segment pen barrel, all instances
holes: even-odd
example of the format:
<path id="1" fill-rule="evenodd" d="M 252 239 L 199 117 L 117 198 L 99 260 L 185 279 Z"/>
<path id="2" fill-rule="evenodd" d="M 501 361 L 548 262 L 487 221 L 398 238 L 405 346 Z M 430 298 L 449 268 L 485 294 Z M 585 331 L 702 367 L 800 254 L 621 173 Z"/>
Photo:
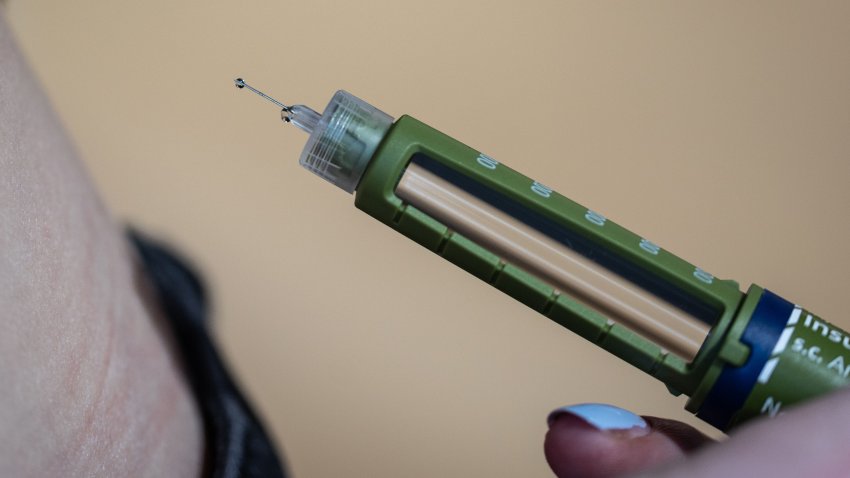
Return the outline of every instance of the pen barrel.
<path id="1" fill-rule="evenodd" d="M 804 309 L 754 284 L 749 291 L 738 318 L 729 333 L 717 359 L 719 366 L 707 375 L 706 385 L 694 395 L 688 405 L 700 418 L 722 430 L 728 430 L 752 418 L 759 416 L 775 417 L 782 414 L 790 406 L 846 386 L 850 383 L 850 337 L 846 332 Z M 736 351 L 748 349 L 746 359 L 737 364 Z"/>
<path id="2" fill-rule="evenodd" d="M 356 191 L 355 205 L 377 219 L 519 301 L 665 383 L 672 393 L 692 395 L 710 368 L 743 297 L 735 282 L 720 280 L 646 239 L 530 178 L 406 115 L 392 125 L 368 164 Z M 439 188 L 457 188 L 509 216 L 509 228 L 526 227 L 545 235 L 541 245 L 559 256 L 574 254 L 580 267 L 597 268 L 590 276 L 609 276 L 619 295 L 609 301 L 597 293 L 599 282 L 582 279 L 576 281 L 548 268 L 548 260 L 526 244 L 504 246 L 508 236 L 496 239 L 480 229 L 471 231 L 469 221 L 451 222 L 451 215 L 440 215 L 432 201 L 423 201 L 407 188 L 413 166 L 440 178 Z M 694 323 L 669 334 L 649 322 L 658 315 L 691 317 Z"/>
<path id="3" fill-rule="evenodd" d="M 517 300 L 663 382 L 671 393 L 689 395 L 687 409 L 723 431 L 758 415 L 778 415 L 790 405 L 847 385 L 850 368 L 850 339 L 845 332 L 754 284 L 745 296 L 734 281 L 721 280 L 653 243 L 532 179 L 410 117 L 404 115 L 390 127 L 370 159 L 356 189 L 354 205 L 399 232 Z"/>

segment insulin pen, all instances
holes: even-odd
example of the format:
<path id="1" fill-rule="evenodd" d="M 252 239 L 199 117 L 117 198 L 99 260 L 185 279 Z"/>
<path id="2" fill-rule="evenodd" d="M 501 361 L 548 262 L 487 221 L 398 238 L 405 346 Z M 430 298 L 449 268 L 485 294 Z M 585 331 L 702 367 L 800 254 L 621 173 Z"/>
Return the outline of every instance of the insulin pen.
<path id="1" fill-rule="evenodd" d="M 355 196 L 356 207 L 508 295 L 663 382 L 671 393 L 688 395 L 686 409 L 723 432 L 755 416 L 777 416 L 785 407 L 845 386 L 850 380 L 850 335 L 799 306 L 753 283 L 744 294 L 735 281 L 720 279 L 545 186 L 407 115 L 397 120 L 344 90 L 336 93 L 321 115 L 307 106 L 283 104 L 238 79 L 235 86 L 251 90 L 280 107 L 282 119 L 310 134 L 299 161 L 305 168 Z"/>

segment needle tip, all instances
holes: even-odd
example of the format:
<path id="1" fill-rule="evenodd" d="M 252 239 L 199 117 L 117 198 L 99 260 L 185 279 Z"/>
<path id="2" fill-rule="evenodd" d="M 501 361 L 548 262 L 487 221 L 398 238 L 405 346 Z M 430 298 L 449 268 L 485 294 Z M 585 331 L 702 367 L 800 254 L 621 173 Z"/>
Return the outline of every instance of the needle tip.
<path id="1" fill-rule="evenodd" d="M 235 86 L 241 89 L 245 87 L 245 83 L 243 79 L 242 78 L 238 78 L 234 80 Z"/>

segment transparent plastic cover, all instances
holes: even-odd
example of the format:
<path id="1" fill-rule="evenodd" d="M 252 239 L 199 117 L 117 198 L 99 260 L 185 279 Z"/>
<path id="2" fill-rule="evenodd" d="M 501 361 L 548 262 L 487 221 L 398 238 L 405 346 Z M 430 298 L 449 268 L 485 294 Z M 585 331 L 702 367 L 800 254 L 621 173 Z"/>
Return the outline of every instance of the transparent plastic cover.
<path id="1" fill-rule="evenodd" d="M 350 193 L 354 192 L 369 161 L 393 122 L 393 118 L 362 100 L 344 91 L 338 91 L 332 98 L 312 132 L 299 160 L 302 166 L 346 191 Z"/>

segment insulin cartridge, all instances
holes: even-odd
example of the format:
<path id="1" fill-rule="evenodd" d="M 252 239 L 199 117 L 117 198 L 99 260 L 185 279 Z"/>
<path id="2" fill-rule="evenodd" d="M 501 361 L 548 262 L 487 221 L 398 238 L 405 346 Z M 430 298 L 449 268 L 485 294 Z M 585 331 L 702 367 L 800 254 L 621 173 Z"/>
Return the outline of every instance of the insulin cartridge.
<path id="1" fill-rule="evenodd" d="M 337 91 L 322 114 L 302 105 L 286 106 L 237 79 L 236 86 L 251 90 L 280 106 L 282 119 L 310 134 L 299 161 L 305 168 L 355 196 L 356 207 L 508 295 L 663 382 L 672 393 L 688 395 L 687 409 L 724 432 L 757 415 L 775 416 L 791 405 L 847 385 L 850 380 L 850 335 L 803 308 L 754 284 L 744 294 L 735 281 L 721 280 L 553 190 L 407 115 L 397 120 L 345 91 Z"/>

